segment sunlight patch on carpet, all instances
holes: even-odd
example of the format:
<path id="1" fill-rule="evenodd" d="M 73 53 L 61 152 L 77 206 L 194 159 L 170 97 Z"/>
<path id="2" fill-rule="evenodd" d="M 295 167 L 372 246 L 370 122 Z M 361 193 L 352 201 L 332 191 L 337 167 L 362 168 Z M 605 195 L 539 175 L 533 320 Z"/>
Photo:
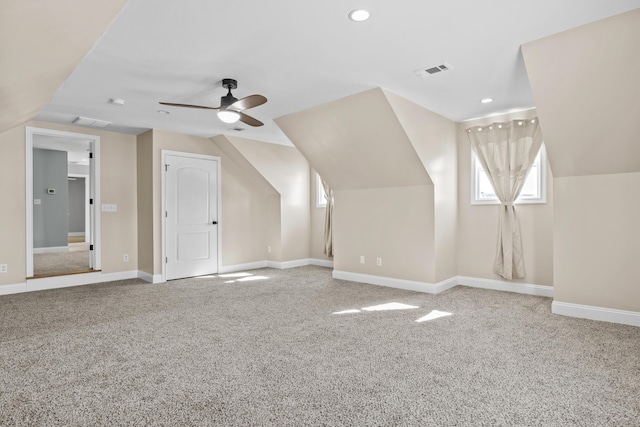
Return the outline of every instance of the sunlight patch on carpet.
<path id="1" fill-rule="evenodd" d="M 331 314 L 346 314 L 359 313 L 362 311 L 382 311 L 397 310 L 416 309 L 420 307 L 414 306 L 396 302 L 392 302 L 374 306 L 364 307 L 361 309 L 351 309 L 335 312 Z"/>
<path id="2" fill-rule="evenodd" d="M 225 281 L 224 283 L 244 282 L 262 280 L 266 280 L 270 278 L 266 276 L 259 276 L 247 275 L 249 276 L 239 278 L 235 280 L 233 280 Z"/>
<path id="3" fill-rule="evenodd" d="M 416 320 L 416 322 L 421 323 L 421 322 L 430 321 L 439 318 L 446 317 L 452 315 L 452 313 L 435 310 L 432 310 L 430 313 Z"/>
<path id="4" fill-rule="evenodd" d="M 239 272 L 237 273 L 233 273 L 221 274 L 217 276 L 219 277 L 226 278 L 230 278 L 243 277 L 252 276 L 252 274 L 251 273 L 243 272 Z"/>
<path id="5" fill-rule="evenodd" d="M 362 310 L 367 311 L 380 311 L 397 310 L 416 309 L 420 307 L 416 306 L 413 306 L 405 304 L 394 302 L 383 304 L 367 307 L 362 308 Z"/>

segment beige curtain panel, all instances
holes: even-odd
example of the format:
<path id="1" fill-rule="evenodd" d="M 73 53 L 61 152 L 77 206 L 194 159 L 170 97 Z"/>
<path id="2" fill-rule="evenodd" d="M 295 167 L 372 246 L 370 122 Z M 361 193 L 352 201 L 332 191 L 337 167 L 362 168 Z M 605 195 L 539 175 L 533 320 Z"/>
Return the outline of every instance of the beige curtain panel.
<path id="1" fill-rule="evenodd" d="M 324 238 L 324 242 L 323 253 L 329 256 L 333 256 L 332 245 L 332 228 L 333 206 L 334 202 L 333 191 L 329 186 L 326 181 L 322 180 L 322 184 L 326 195 L 326 208 L 325 221 Z"/>
<path id="2" fill-rule="evenodd" d="M 493 271 L 506 279 L 521 278 L 525 277 L 525 269 L 522 251 L 522 245 L 520 227 L 514 204 L 520 193 L 533 163 L 541 146 L 543 140 L 537 117 L 532 119 L 511 121 L 502 123 L 494 123 L 487 126 L 473 127 L 466 130 L 469 140 L 474 151 L 486 173 L 500 202 L 498 241 Z"/>

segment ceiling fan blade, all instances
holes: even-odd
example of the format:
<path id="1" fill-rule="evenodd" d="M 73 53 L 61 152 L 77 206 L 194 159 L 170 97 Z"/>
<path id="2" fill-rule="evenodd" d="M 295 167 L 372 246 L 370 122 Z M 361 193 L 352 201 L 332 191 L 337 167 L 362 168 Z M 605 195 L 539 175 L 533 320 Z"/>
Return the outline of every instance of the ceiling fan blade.
<path id="1" fill-rule="evenodd" d="M 179 107 L 195 108 L 199 109 L 218 110 L 222 107 L 212 107 L 193 105 L 187 104 L 169 103 L 163 102 L 159 102 L 159 104 L 163 105 Z"/>
<path id="2" fill-rule="evenodd" d="M 238 100 L 229 106 L 235 109 L 244 110 L 251 108 L 256 107 L 263 104 L 267 102 L 267 98 L 261 95 L 254 94 L 243 98 Z"/>
<path id="3" fill-rule="evenodd" d="M 244 123 L 251 126 L 256 127 L 263 126 L 262 122 L 250 116 L 245 114 L 242 112 L 238 111 L 240 118 L 239 120 Z"/>

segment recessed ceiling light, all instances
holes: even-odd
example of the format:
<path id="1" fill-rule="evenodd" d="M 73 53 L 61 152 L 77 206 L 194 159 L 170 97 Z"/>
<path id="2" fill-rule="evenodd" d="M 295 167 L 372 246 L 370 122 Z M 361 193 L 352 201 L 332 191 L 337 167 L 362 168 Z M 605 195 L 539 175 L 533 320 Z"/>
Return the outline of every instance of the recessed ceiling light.
<path id="1" fill-rule="evenodd" d="M 170 114 L 170 112 L 165 110 L 157 110 L 158 113 L 163 114 Z"/>
<path id="2" fill-rule="evenodd" d="M 491 98 L 483 98 L 485 99 L 481 99 L 480 102 L 481 103 L 485 104 L 493 102 L 493 99 Z"/>
<path id="3" fill-rule="evenodd" d="M 370 18 L 370 13 L 367 11 L 363 9 L 358 9 L 351 11 L 348 16 L 352 21 L 359 22 L 365 21 Z"/>

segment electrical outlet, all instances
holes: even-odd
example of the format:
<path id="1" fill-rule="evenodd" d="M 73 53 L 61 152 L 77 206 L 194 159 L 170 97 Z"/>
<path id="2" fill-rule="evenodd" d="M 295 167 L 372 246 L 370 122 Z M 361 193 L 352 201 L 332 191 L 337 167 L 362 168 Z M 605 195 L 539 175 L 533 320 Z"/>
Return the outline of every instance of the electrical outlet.
<path id="1" fill-rule="evenodd" d="M 123 261 L 125 262 L 129 262 L 129 256 L 128 254 L 124 254 L 123 257 Z"/>
<path id="2" fill-rule="evenodd" d="M 6 264 L 0 264 L 0 273 L 7 273 L 8 271 L 8 265 Z"/>
<path id="3" fill-rule="evenodd" d="M 381 266 L 382 264 L 382 258 L 380 257 L 379 256 L 376 260 L 376 264 L 377 266 Z"/>
<path id="4" fill-rule="evenodd" d="M 365 264 L 365 256 L 360 256 L 360 262 L 361 264 Z"/>
<path id="5" fill-rule="evenodd" d="M 271 246 L 268 246 L 267 249 L 267 253 L 271 253 Z"/>
<path id="6" fill-rule="evenodd" d="M 102 204 L 102 206 L 101 210 L 104 212 L 117 212 L 117 205 L 115 204 Z"/>

